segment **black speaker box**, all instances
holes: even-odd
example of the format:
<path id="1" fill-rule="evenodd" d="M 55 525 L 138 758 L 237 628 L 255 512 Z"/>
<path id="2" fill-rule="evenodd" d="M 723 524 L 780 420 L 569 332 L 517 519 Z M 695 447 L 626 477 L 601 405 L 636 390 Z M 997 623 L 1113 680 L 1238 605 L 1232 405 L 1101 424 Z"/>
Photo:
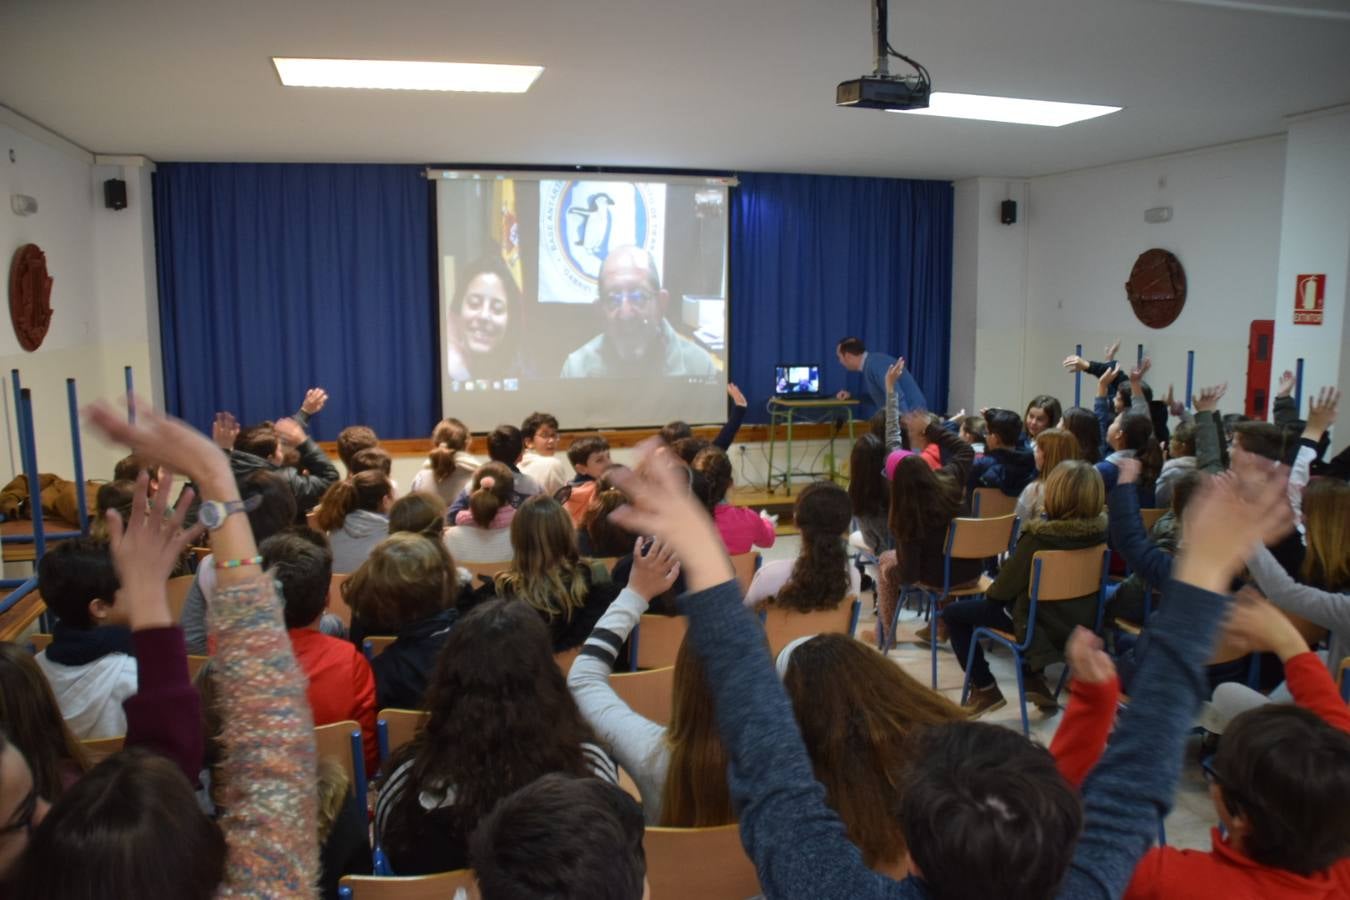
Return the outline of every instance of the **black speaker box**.
<path id="1" fill-rule="evenodd" d="M 114 210 L 121 210 L 127 208 L 127 186 L 125 181 L 121 179 L 109 179 L 104 181 L 104 189 L 105 207 Z"/>
<path id="2" fill-rule="evenodd" d="M 1015 224 L 1017 220 L 1017 202 L 1013 200 L 1009 199 L 1001 202 L 1000 220 L 1002 224 L 1007 225 Z"/>

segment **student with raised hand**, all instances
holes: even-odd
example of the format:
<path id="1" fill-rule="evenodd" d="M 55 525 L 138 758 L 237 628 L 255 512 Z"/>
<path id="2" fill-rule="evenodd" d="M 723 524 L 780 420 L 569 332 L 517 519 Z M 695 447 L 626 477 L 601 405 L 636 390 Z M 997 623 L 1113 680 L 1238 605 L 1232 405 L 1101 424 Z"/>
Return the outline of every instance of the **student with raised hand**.
<path id="1" fill-rule="evenodd" d="M 201 520 L 211 528 L 220 584 L 212 600 L 211 622 L 217 641 L 216 676 L 223 683 L 224 738 L 236 800 L 217 826 L 201 812 L 189 781 L 170 762 L 144 751 L 122 752 L 101 763 L 58 803 L 35 830 L 14 897 L 26 898 L 101 896 L 223 897 L 308 895 L 317 877 L 313 734 L 304 697 L 305 683 L 291 652 L 272 582 L 259 573 L 257 552 L 227 460 L 206 437 L 138 402 L 136 424 L 103 404 L 89 408 L 88 421 L 107 438 L 153 454 L 166 468 L 186 474 L 202 492 Z M 123 588 L 145 596 L 144 629 L 171 625 L 163 571 L 152 565 L 137 565 Z M 132 528 L 127 553 L 170 548 L 160 529 L 168 494 L 148 514 L 144 545 Z M 175 533 L 182 513 L 171 521 Z"/>
<path id="2" fill-rule="evenodd" d="M 731 411 L 726 422 L 711 443 L 728 452 L 747 413 L 748 400 L 735 383 L 727 383 L 727 393 L 732 402 Z M 693 437 L 693 430 L 689 424 L 681 420 L 675 420 L 662 427 L 659 436 L 669 446 L 680 440 Z"/>
<path id="3" fill-rule="evenodd" d="M 756 866 L 765 897 L 823 900 L 996 896 L 1013 900 L 1053 897 L 1095 900 L 1120 896 L 1137 862 L 1156 836 L 1157 821 L 1170 805 L 1194 711 L 1201 697 L 1201 665 L 1210 652 L 1226 602 L 1220 594 L 1241 565 L 1246 548 L 1280 513 L 1285 479 L 1271 466 L 1258 481 L 1228 482 L 1199 499 L 1188 523 L 1188 547 L 1154 628 L 1157 651 L 1147 656 L 1133 686 L 1132 703 L 1104 757 L 1087 781 L 1081 811 L 1071 786 L 1058 774 L 1048 753 L 1010 730 L 975 722 L 933 727 L 921 733 L 900 813 L 908 840 L 912 875 L 901 883 L 868 870 L 836 815 L 828 809 L 753 614 L 741 605 L 732 566 L 711 524 L 685 489 L 686 480 L 671 466 L 667 452 L 658 450 L 642 469 L 622 481 L 633 503 L 618 513 L 631 531 L 658 535 L 674 549 L 693 593 L 684 598 L 692 639 L 707 668 L 720 727 L 732 759 L 731 785 L 744 843 Z"/>
<path id="4" fill-rule="evenodd" d="M 612 747 L 616 760 L 632 776 L 643 799 L 643 812 L 648 824 L 675 827 L 701 827 L 727 824 L 735 820 L 726 781 L 727 757 L 713 719 L 712 696 L 700 661 L 688 642 L 682 646 L 675 661 L 673 714 L 668 725 L 657 724 L 636 713 L 616 693 L 608 680 L 622 646 L 647 609 L 649 600 L 669 590 L 680 570 L 673 554 L 659 539 L 649 542 L 639 537 L 634 546 L 634 564 L 627 586 L 598 622 L 568 674 L 568 685 L 582 714 L 601 740 Z"/>

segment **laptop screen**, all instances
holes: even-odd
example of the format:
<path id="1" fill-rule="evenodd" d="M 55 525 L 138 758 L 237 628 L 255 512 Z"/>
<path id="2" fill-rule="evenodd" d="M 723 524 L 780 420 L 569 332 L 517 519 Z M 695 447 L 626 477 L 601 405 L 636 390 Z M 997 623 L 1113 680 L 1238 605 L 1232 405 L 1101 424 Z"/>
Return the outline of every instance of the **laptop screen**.
<path id="1" fill-rule="evenodd" d="M 819 366 L 808 364 L 781 364 L 775 367 L 775 392 L 777 396 L 810 395 L 819 394 L 820 385 Z"/>

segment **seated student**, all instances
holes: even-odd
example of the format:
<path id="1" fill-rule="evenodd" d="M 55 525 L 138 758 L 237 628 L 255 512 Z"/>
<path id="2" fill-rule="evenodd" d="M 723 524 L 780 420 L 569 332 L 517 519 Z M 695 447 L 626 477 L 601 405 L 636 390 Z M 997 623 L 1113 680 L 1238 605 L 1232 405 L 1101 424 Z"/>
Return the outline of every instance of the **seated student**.
<path id="1" fill-rule="evenodd" d="M 1167 459 L 1163 463 L 1155 485 L 1155 502 L 1160 506 L 1166 507 L 1171 505 L 1172 492 L 1176 483 L 1189 472 L 1196 471 L 1196 426 L 1192 423 L 1182 423 L 1172 432 L 1168 445 Z"/>
<path id="2" fill-rule="evenodd" d="M 912 765 L 900 773 L 904 798 L 899 812 L 914 874 L 901 883 L 869 871 L 812 777 L 809 757 L 765 649 L 762 627 L 740 601 L 732 567 L 713 528 L 661 450 L 621 485 L 633 501 L 621 521 L 632 531 L 659 536 L 675 550 L 694 592 L 683 599 L 690 625 L 689 638 L 705 662 L 720 730 L 733 762 L 731 785 L 743 841 L 766 897 L 808 897 L 826 900 L 915 900 L 932 896 L 994 897 L 1022 900 L 1118 897 L 1138 861 L 1156 836 L 1158 817 L 1170 804 L 1200 688 L 1199 669 L 1210 652 L 1226 601 L 1219 593 L 1241 566 L 1244 549 L 1279 516 L 1284 479 L 1271 472 L 1210 492 L 1188 522 L 1189 538 L 1156 628 L 1164 650 L 1147 655 L 1131 693 L 1132 705 L 1080 798 L 1059 772 L 1047 752 L 1006 727 L 965 722 L 929 727 L 916 734 Z"/>
<path id="3" fill-rule="evenodd" d="M 1161 452 L 1154 435 L 1152 423 L 1148 416 L 1137 412 L 1127 412 L 1117 415 L 1107 430 L 1107 444 L 1113 452 L 1095 466 L 1109 494 L 1119 478 L 1119 461 L 1131 457 L 1141 462 L 1141 471 L 1135 486 L 1141 508 L 1153 508 L 1156 501 L 1154 486 L 1162 465 Z"/>
<path id="4" fill-rule="evenodd" d="M 280 585 L 284 619 L 295 656 L 308 681 L 307 696 L 315 726 L 348 720 L 355 721 L 361 726 L 368 772 L 375 772 L 379 761 L 376 731 L 375 680 L 366 657 L 349 642 L 321 633 L 319 627 L 327 602 L 332 570 L 332 557 L 318 533 L 305 529 L 310 534 L 282 533 L 265 540 L 259 547 L 263 569 Z"/>
<path id="5" fill-rule="evenodd" d="M 1024 524 L 1042 515 L 1044 484 L 1051 471 L 1062 461 L 1078 458 L 1078 441 L 1071 433 L 1055 428 L 1047 428 L 1038 432 L 1033 451 L 1037 473 L 1036 479 L 1026 486 L 1019 497 L 1015 512 L 1019 522 Z"/>
<path id="6" fill-rule="evenodd" d="M 350 477 L 368 470 L 374 470 L 382 472 L 387 478 L 391 478 L 392 468 L 392 457 L 386 450 L 377 446 L 362 449 L 353 455 L 351 465 L 347 472 Z"/>
<path id="7" fill-rule="evenodd" d="M 520 431 L 513 426 L 507 425 L 500 425 L 491 432 L 487 439 L 489 461 L 503 463 L 512 472 L 514 485 L 511 505 L 518 508 L 527 498 L 542 493 L 540 485 L 528 475 L 519 469 L 517 465 L 521 458 L 523 444 Z M 447 517 L 451 522 L 462 511 L 468 509 L 469 496 L 467 486 L 447 509 Z"/>
<path id="8" fill-rule="evenodd" d="M 851 841 L 861 850 L 864 864 L 875 871 L 902 880 L 908 873 L 905 839 L 896 812 L 903 805 L 903 785 L 893 774 L 909 764 L 915 732 L 924 727 L 965 720 L 965 711 L 938 692 L 930 690 L 879 653 L 844 634 L 822 634 L 795 640 L 781 651 L 776 661 L 817 780 L 825 787 L 827 805 L 839 815 Z"/>
<path id="9" fill-rule="evenodd" d="M 113 481 L 126 481 L 134 484 L 140 474 L 145 471 L 149 480 L 149 489 L 152 495 L 158 488 L 158 484 L 163 473 L 162 466 L 136 454 L 131 454 L 118 461 L 114 468 Z"/>
<path id="10" fill-rule="evenodd" d="M 115 604 L 120 587 L 107 544 L 78 537 L 51 547 L 38 565 L 38 588 L 46 604 L 57 616 L 51 644 L 37 656 L 37 662 L 48 679 L 71 732 L 80 740 L 119 736 L 127 732 L 122 702 L 137 691 L 137 666 L 125 615 Z"/>
<path id="11" fill-rule="evenodd" d="M 727 392 L 732 401 L 731 412 L 726 422 L 712 442 L 716 446 L 728 451 L 733 443 L 746 414 L 748 403 L 744 395 L 734 383 L 728 383 Z M 666 424 L 658 434 L 668 446 L 678 441 L 693 436 L 692 428 L 683 420 L 676 420 Z"/>
<path id="12" fill-rule="evenodd" d="M 1077 441 L 1079 446 L 1078 458 L 1095 465 L 1101 460 L 1102 433 L 1100 424 L 1093 412 L 1084 408 L 1075 406 L 1066 410 L 1059 427 L 1071 433 Z"/>
<path id="13" fill-rule="evenodd" d="M 670 445 L 673 452 L 688 466 L 692 466 L 695 458 L 705 449 L 712 446 L 711 442 L 695 436 L 679 438 Z"/>
<path id="14" fill-rule="evenodd" d="M 596 492 L 597 480 L 612 464 L 609 443 L 599 435 L 582 437 L 573 441 L 567 452 L 567 458 L 576 474 L 566 485 L 565 497 L 558 497 L 572 517 L 574 525 L 579 527 L 585 512 Z"/>
<path id="15" fill-rule="evenodd" d="M 482 900 L 519 900 L 548 897 L 552 900 L 643 900 L 647 895 L 643 816 L 636 803 L 621 789 L 597 779 L 549 773 L 501 800 L 482 821 L 472 837 L 469 858 Z M 540 865 L 542 858 L 557 864 Z"/>
<path id="16" fill-rule="evenodd" d="M 968 488 L 994 487 L 1011 497 L 1017 497 L 1035 475 L 1035 464 L 1032 452 L 1019 446 L 1023 420 L 1012 410 L 990 409 L 985 412 L 987 428 L 985 452 L 970 468 L 967 482 Z"/>
<path id="17" fill-rule="evenodd" d="M 439 495 L 445 504 L 451 504 L 465 487 L 482 461 L 466 452 L 470 435 L 467 426 L 458 419 L 452 417 L 441 420 L 433 430 L 431 437 L 431 449 L 427 460 L 414 478 L 410 490 L 414 492 L 428 491 Z"/>
<path id="18" fill-rule="evenodd" d="M 609 680 L 623 645 L 648 609 L 649 601 L 670 589 L 680 568 L 670 552 L 660 540 L 645 542 L 635 541 L 632 574 L 626 587 L 597 623 L 567 676 L 568 686 L 582 714 L 601 740 L 612 749 L 618 763 L 633 777 L 642 798 L 644 816 L 649 824 L 670 827 L 703 827 L 727 824 L 735 820 L 727 784 L 727 758 L 716 728 L 709 689 L 701 665 L 690 644 L 682 644 L 675 661 L 672 715 L 668 726 L 654 723 L 631 709 L 615 692 Z"/>
<path id="19" fill-rule="evenodd" d="M 1014 551 L 983 598 L 956 601 L 942 613 L 958 663 L 965 669 L 973 645 L 970 696 L 966 707 L 976 716 L 1001 708 L 1006 703 L 978 644 L 973 642 L 974 628 L 981 626 L 1002 629 L 1024 639 L 1029 624 L 1030 602 L 1029 586 L 1034 555 L 1037 551 L 1083 549 L 1107 542 L 1104 488 L 1095 468 L 1082 461 L 1067 460 L 1055 467 L 1046 482 L 1044 493 L 1044 519 L 1030 521 L 1022 528 Z M 1095 626 L 1099 595 L 1095 592 L 1080 598 L 1038 606 L 1033 644 L 1023 656 L 1025 697 L 1044 711 L 1059 707 L 1043 676 L 1044 667 L 1062 658 L 1062 649 L 1075 625 Z"/>
<path id="20" fill-rule="evenodd" d="M 415 491 L 401 497 L 391 506 L 389 514 L 389 533 L 407 532 L 420 534 L 435 540 L 441 540 L 445 530 L 446 503 L 434 492 Z"/>
<path id="21" fill-rule="evenodd" d="M 972 446 L 978 456 L 983 454 L 987 436 L 987 423 L 983 416 L 975 415 L 968 415 L 960 418 L 958 425 L 958 436 L 964 441 Z"/>
<path id="22" fill-rule="evenodd" d="M 521 425 L 520 434 L 524 444 L 524 454 L 520 461 L 520 471 L 529 476 L 538 487 L 540 492 L 551 496 L 566 483 L 570 476 L 567 464 L 557 454 L 559 436 L 557 419 L 547 412 L 535 412 L 526 418 Z"/>
<path id="23" fill-rule="evenodd" d="M 619 588 L 580 558 L 571 518 L 560 504 L 551 497 L 536 496 L 522 504 L 511 524 L 510 530 L 513 553 L 511 570 L 495 576 L 494 589 L 498 596 L 523 600 L 547 623 L 555 653 L 572 649 L 583 643 L 599 618 L 618 594 Z"/>
<path id="24" fill-rule="evenodd" d="M 35 796 L 48 803 L 55 802 L 90 769 L 91 763 L 79 740 L 74 737 L 66 723 L 48 680 L 28 648 L 12 642 L 2 642 L 0 646 L 0 725 L 8 740 L 27 762 Z M 0 863 L 0 879 L 5 867 Z"/>
<path id="25" fill-rule="evenodd" d="M 894 547 L 888 522 L 889 488 L 884 472 L 888 450 L 883 439 L 869 433 L 861 436 L 856 440 L 850 455 L 848 495 L 850 499 L 856 538 L 850 535 L 850 543 L 865 549 L 875 557 Z"/>
<path id="26" fill-rule="evenodd" d="M 376 469 L 364 471 L 337 482 L 326 492 L 315 519 L 315 527 L 327 535 L 331 546 L 334 572 L 346 574 L 356 571 L 373 550 L 388 534 L 388 513 L 395 499 L 392 483 L 383 472 Z"/>
<path id="27" fill-rule="evenodd" d="M 259 470 L 279 473 L 285 479 L 295 498 L 297 521 L 302 522 L 306 514 L 319 503 L 326 490 L 340 478 L 340 474 L 319 447 L 293 419 L 281 419 L 274 423 L 266 422 L 238 431 L 230 455 L 230 464 L 237 480 L 242 481 L 249 474 Z M 281 465 L 286 448 L 294 448 L 301 455 L 296 467 Z"/>
<path id="28" fill-rule="evenodd" d="M 469 509 L 458 512 L 452 526 L 444 532 L 444 541 L 453 558 L 460 563 L 490 563 L 510 560 L 513 554 L 509 528 L 517 510 L 510 504 L 514 489 L 513 473 L 502 463 L 490 462 L 480 467 L 472 476 Z"/>
<path id="29" fill-rule="evenodd" d="M 304 683 L 285 637 L 272 584 L 251 564 L 221 569 L 210 620 L 218 641 L 224 703 L 223 736 L 234 795 L 231 813 L 216 824 L 201 811 L 191 785 L 172 761 L 138 748 L 113 755 L 82 778 L 32 830 L 31 841 L 9 897 L 28 898 L 117 896 L 122 897 L 303 896 L 316 881 L 312 730 L 304 703 Z M 152 447 L 168 469 L 184 473 L 203 490 L 205 504 L 240 500 L 226 458 L 203 436 L 138 404 L 135 425 L 107 406 L 95 406 L 88 415 L 98 432 L 142 452 Z M 155 630 L 170 618 L 162 587 L 168 571 L 162 560 L 172 559 L 187 542 L 176 521 L 163 543 L 128 537 L 121 545 L 134 565 L 119 569 L 135 629 Z M 257 553 L 243 516 L 227 514 L 210 539 L 221 559 L 250 561 Z M 176 713 L 190 715 L 194 733 L 199 711 L 178 706 Z M 149 518 L 164 521 L 163 506 L 152 508 Z"/>
<path id="30" fill-rule="evenodd" d="M 336 440 L 336 448 L 340 459 L 347 471 L 347 475 L 352 475 L 356 454 L 363 450 L 379 447 L 379 439 L 374 430 L 364 425 L 353 425 L 345 428 L 340 431 Z"/>
<path id="31" fill-rule="evenodd" d="M 548 630 L 528 606 L 508 600 L 492 600 L 473 609 L 452 629 L 439 656 L 424 705 L 430 716 L 411 743 L 397 751 L 379 788 L 374 832 L 395 874 L 412 875 L 465 868 L 468 864 L 468 839 L 496 803 L 540 776 L 552 772 L 598 777 L 617 784 L 617 770 L 580 714 L 552 655 Z"/>
<path id="32" fill-rule="evenodd" d="M 1029 402 L 1024 417 L 1025 434 L 1029 442 L 1034 445 L 1043 430 L 1057 426 L 1062 417 L 1062 408 L 1059 400 L 1051 395 L 1042 394 L 1035 397 Z"/>
<path id="33" fill-rule="evenodd" d="M 90 537 L 98 541 L 106 541 L 108 532 L 106 515 L 109 510 L 117 510 L 125 522 L 129 519 L 135 484 L 135 480 L 115 480 L 100 485 L 96 494 L 94 514 L 90 518 Z"/>
<path id="34" fill-rule="evenodd" d="M 256 541 L 262 541 L 294 523 L 297 509 L 294 495 L 284 477 L 276 472 L 260 470 L 250 473 L 238 482 L 237 486 L 242 498 L 252 507 L 247 510 L 249 524 Z M 202 655 L 208 652 L 208 632 L 207 609 L 216 585 L 216 558 L 213 552 L 204 557 L 200 562 L 184 602 L 181 620 L 188 653 Z"/>
<path id="35" fill-rule="evenodd" d="M 886 647 L 895 639 L 889 632 L 901 585 L 923 584 L 940 589 L 944 582 L 946 540 L 951 521 L 960 514 L 962 506 L 962 485 L 967 481 L 974 454 L 972 448 L 944 429 L 929 424 L 927 436 L 942 445 L 949 462 L 936 472 L 914 455 L 902 456 L 905 451 L 894 451 L 887 461 L 887 476 L 890 480 L 890 529 L 897 549 L 880 557 L 878 587 L 878 621 Z M 951 587 L 962 587 L 977 580 L 984 566 L 980 560 L 952 560 Z M 931 624 L 919 630 L 914 639 L 923 646 L 930 646 Z M 907 414 L 907 419 L 922 425 L 926 414 L 920 412 Z M 938 641 L 945 640 L 945 627 L 938 619 Z"/>
<path id="36" fill-rule="evenodd" d="M 794 522 L 801 531 L 801 553 L 794 559 L 777 560 L 763 564 L 756 572 L 745 598 L 746 606 L 757 607 L 763 604 L 801 612 L 834 609 L 850 595 L 856 597 L 860 591 L 860 574 L 849 562 L 845 540 L 851 518 L 851 505 L 847 492 L 831 481 L 817 481 L 803 488 L 794 502 Z"/>
<path id="37" fill-rule="evenodd" d="M 776 540 L 775 520 L 765 512 L 756 513 L 750 508 L 734 506 L 726 501 L 726 496 L 733 484 L 732 464 L 726 453 L 718 448 L 708 447 L 699 451 L 692 464 L 693 471 L 704 476 L 704 494 L 701 498 L 722 537 L 728 553 L 737 555 L 749 552 L 755 547 L 771 548 Z"/>
<path id="38" fill-rule="evenodd" d="M 454 565 L 442 543 L 416 534 L 398 533 L 384 539 L 344 584 L 343 595 L 352 610 L 352 641 L 358 648 L 367 635 L 396 635 L 396 639 L 370 664 L 376 681 L 376 708 L 419 709 L 438 653 L 455 625 L 459 612 L 452 605 L 459 590 Z"/>

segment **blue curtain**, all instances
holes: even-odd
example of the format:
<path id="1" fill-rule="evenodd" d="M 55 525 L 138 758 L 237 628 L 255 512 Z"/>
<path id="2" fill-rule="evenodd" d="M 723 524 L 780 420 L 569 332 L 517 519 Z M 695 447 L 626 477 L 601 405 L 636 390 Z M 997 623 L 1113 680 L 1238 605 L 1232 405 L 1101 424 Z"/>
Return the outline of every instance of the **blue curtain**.
<path id="1" fill-rule="evenodd" d="M 732 204 L 730 337 L 732 378 L 750 399 L 749 421 L 768 421 L 764 403 L 772 396 L 775 364 L 819 362 L 822 366 L 822 391 L 832 394 L 843 388 L 859 393 L 859 376 L 846 373 L 834 358 L 837 341 L 846 336 L 859 336 L 868 348 L 903 357 L 936 412 L 946 410 L 950 345 L 953 228 L 953 187 L 948 182 L 781 174 L 741 174 Z"/>
<path id="2" fill-rule="evenodd" d="M 154 182 L 155 229 L 166 396 L 168 411 L 206 428 L 217 410 L 231 410 L 245 423 L 294 413 L 309 386 L 324 386 L 332 396 L 325 411 L 313 420 L 312 430 L 317 439 L 332 439 L 345 424 L 366 422 L 384 437 L 399 438 L 427 435 L 440 416 L 431 188 L 417 165 L 160 164 Z"/>

